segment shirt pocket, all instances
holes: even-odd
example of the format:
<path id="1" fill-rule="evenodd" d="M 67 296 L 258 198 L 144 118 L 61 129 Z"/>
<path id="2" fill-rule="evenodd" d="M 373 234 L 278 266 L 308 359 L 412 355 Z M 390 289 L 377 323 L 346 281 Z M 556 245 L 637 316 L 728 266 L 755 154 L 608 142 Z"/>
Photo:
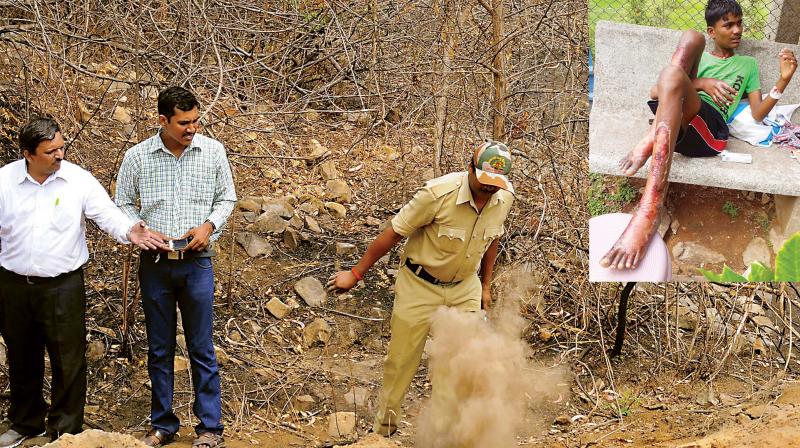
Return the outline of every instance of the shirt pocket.
<path id="1" fill-rule="evenodd" d="M 466 239 L 466 229 L 449 226 L 440 225 L 437 234 L 437 247 L 443 251 L 449 253 L 454 253 L 459 251 L 462 249 Z"/>
<path id="2" fill-rule="evenodd" d="M 141 204 L 142 213 L 148 213 L 154 209 L 161 207 L 168 203 L 172 200 L 172 191 L 170 191 L 166 183 L 159 183 L 157 179 L 151 179 L 146 182 L 142 182 L 139 186 L 139 201 Z"/>
<path id="3" fill-rule="evenodd" d="M 78 225 L 82 217 L 82 212 L 80 206 L 76 204 L 69 204 L 68 201 L 63 201 L 57 198 L 58 203 L 54 208 L 51 220 L 51 227 L 59 232 L 64 232 L 68 230 L 72 227 Z"/>
<path id="4" fill-rule="evenodd" d="M 500 237 L 504 234 L 504 230 L 502 226 L 493 226 L 491 227 L 487 227 L 484 231 L 484 235 L 482 249 L 482 253 L 486 253 L 485 252 L 494 240 Z"/>
<path id="5" fill-rule="evenodd" d="M 172 200 L 174 193 L 172 190 L 172 177 L 165 173 L 161 174 L 156 172 L 151 173 L 144 173 L 139 183 L 139 197 L 142 211 L 148 210 L 159 207 Z"/>
<path id="6" fill-rule="evenodd" d="M 213 202 L 216 186 L 216 168 L 212 165 L 208 163 L 199 163 L 184 172 L 183 183 L 187 189 L 184 193 L 193 203 L 198 204 L 209 205 Z"/>

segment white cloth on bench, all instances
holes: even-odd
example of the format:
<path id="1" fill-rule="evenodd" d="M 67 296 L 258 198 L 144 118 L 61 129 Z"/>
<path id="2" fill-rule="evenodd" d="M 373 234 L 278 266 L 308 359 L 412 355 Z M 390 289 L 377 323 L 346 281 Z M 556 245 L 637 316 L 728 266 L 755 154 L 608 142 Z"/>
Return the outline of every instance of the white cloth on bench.
<path id="1" fill-rule="evenodd" d="M 751 108 L 747 102 L 742 102 L 737 109 L 728 125 L 731 136 L 755 146 L 768 147 L 772 145 L 772 137 L 779 132 L 782 125 L 786 123 L 800 104 L 778 105 L 773 108 L 763 122 L 758 122 L 752 117 Z"/>

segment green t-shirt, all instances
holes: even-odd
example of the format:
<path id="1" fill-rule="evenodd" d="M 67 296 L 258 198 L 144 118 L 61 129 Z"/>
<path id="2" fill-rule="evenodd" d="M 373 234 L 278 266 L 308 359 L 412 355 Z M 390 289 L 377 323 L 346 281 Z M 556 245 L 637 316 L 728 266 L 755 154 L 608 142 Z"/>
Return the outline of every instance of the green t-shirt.
<path id="1" fill-rule="evenodd" d="M 752 57 L 735 54 L 729 58 L 723 59 L 704 51 L 699 64 L 697 78 L 711 78 L 724 81 L 736 91 L 731 106 L 718 106 L 709 95 L 703 91 L 699 92 L 701 99 L 709 104 L 721 113 L 727 123 L 732 113 L 736 110 L 743 96 L 760 89 L 760 82 L 757 61 Z"/>

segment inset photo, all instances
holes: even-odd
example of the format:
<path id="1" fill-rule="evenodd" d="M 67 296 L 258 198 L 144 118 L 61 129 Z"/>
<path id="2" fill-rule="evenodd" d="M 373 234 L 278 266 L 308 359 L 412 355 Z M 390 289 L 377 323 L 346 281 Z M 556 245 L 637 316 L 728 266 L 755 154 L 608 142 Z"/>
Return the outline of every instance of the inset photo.
<path id="1" fill-rule="evenodd" d="M 589 12 L 590 34 L 590 184 L 589 193 L 590 281 L 701 281 L 728 282 L 800 280 L 800 116 L 800 86 L 796 77 L 800 12 L 789 2 L 770 0 L 703 0 L 622 2 L 618 0 L 592 0 Z"/>

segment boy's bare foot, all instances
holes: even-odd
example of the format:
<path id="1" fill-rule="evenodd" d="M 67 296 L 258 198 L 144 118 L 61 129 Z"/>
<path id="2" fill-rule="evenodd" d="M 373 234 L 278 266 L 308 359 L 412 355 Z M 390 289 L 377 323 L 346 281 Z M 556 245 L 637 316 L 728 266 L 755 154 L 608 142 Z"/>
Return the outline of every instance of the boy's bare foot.
<path id="1" fill-rule="evenodd" d="M 667 178 L 671 161 L 670 130 L 663 122 L 655 132 L 654 142 L 651 146 L 654 155 L 644 192 L 639 205 L 627 227 L 614 245 L 600 260 L 600 265 L 607 268 L 618 269 L 635 269 L 643 255 L 643 251 L 657 226 L 664 197 L 667 187 Z"/>
<path id="2" fill-rule="evenodd" d="M 651 128 L 644 137 L 624 158 L 620 160 L 618 165 L 620 169 L 625 176 L 633 176 L 646 162 L 651 155 L 653 150 L 654 139 L 654 133 Z"/>
<path id="3" fill-rule="evenodd" d="M 623 233 L 611 249 L 604 256 L 600 261 L 600 265 L 606 268 L 617 269 L 635 269 L 644 254 L 642 254 L 655 228 L 657 228 L 660 213 L 656 210 L 655 217 L 650 217 L 653 213 L 649 213 L 637 210 Z"/>

